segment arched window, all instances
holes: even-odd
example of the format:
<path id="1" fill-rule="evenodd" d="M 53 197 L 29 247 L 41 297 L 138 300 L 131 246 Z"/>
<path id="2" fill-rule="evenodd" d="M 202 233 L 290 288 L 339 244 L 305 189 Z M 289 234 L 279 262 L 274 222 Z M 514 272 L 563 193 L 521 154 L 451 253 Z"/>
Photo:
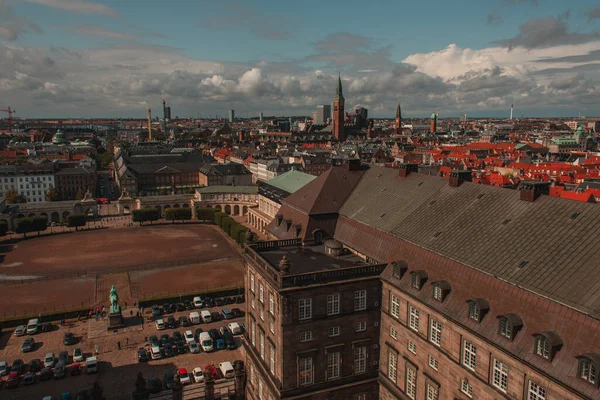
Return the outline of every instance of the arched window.
<path id="1" fill-rule="evenodd" d="M 534 334 L 535 341 L 534 344 L 534 353 L 539 356 L 551 362 L 555 354 L 562 346 L 562 341 L 560 337 L 554 332 L 547 331 L 538 334 Z"/>
<path id="2" fill-rule="evenodd" d="M 440 281 L 432 283 L 433 293 L 433 295 L 434 299 L 439 300 L 437 301 L 443 302 L 448 294 L 450 293 L 451 289 L 451 288 L 450 284 L 446 281 Z"/>
<path id="3" fill-rule="evenodd" d="M 479 298 L 475 298 L 477 299 L 472 299 L 467 301 L 468 305 L 468 317 L 477 322 L 481 322 L 483 318 L 489 309 L 489 305 L 485 299 Z"/>
<path id="4" fill-rule="evenodd" d="M 420 270 L 419 271 L 415 271 L 411 272 L 411 285 L 412 287 L 418 289 L 416 290 L 421 290 L 421 289 L 427 280 L 428 276 L 425 270 Z"/>
<path id="5" fill-rule="evenodd" d="M 521 319 L 518 315 L 514 314 L 508 314 L 504 315 L 498 316 L 498 334 L 510 340 L 513 340 L 516 334 L 520 329 L 522 327 L 523 323 Z"/>
<path id="6" fill-rule="evenodd" d="M 599 383 L 600 361 L 600 354 L 594 353 L 588 353 L 577 357 L 578 361 L 578 377 L 591 384 L 598 387 Z"/>

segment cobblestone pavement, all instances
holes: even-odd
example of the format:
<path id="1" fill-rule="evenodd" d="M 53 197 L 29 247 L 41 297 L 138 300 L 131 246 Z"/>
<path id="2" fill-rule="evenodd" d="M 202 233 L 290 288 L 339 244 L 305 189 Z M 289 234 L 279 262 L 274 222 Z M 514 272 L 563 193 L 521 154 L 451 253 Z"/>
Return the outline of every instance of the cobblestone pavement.
<path id="1" fill-rule="evenodd" d="M 137 362 L 137 350 L 148 345 L 146 339 L 153 335 L 170 334 L 178 330 L 182 335 L 185 330 L 201 328 L 205 330 L 225 326 L 231 322 L 243 322 L 242 318 L 157 331 L 153 322 L 149 320 L 149 310 L 145 309 L 145 324 L 130 327 L 117 333 L 106 330 L 106 319 L 96 319 L 67 321 L 66 325 L 48 333 L 39 333 L 33 336 L 36 343 L 35 351 L 28 353 L 20 353 L 20 347 L 25 337 L 14 337 L 12 329 L 3 331 L 0 337 L 0 361 L 5 361 L 10 364 L 16 359 L 21 359 L 27 363 L 33 359 L 43 360 L 46 353 L 53 352 L 57 357 L 60 351 L 67 350 L 72 358 L 73 349 L 80 347 L 86 358 L 92 354 L 98 344 L 99 358 L 99 373 L 87 375 L 85 371 L 79 376 L 69 376 L 61 380 L 37 381 L 33 386 L 23 386 L 21 383 L 17 389 L 0 388 L 0 399 L 5 400 L 38 399 L 50 395 L 60 399 L 60 394 L 67 391 L 76 394 L 78 390 L 85 388 L 90 389 L 94 381 L 98 380 L 104 390 L 105 397 L 110 400 L 131 399 L 131 393 L 135 388 L 135 382 L 138 372 L 142 372 L 146 380 L 152 377 L 163 378 L 165 371 L 185 367 L 190 373 L 195 367 L 240 359 L 246 359 L 241 344 L 241 337 L 235 337 L 239 347 L 235 350 L 222 350 L 211 353 L 184 354 L 143 363 Z M 77 340 L 77 344 L 70 346 L 63 345 L 63 337 L 66 332 L 72 332 Z M 239 308 L 245 311 L 245 304 L 234 304 L 221 307 L 210 308 L 210 311 L 220 311 L 225 308 Z M 176 317 L 188 315 L 189 311 L 170 314 Z M 129 316 L 130 308 L 123 311 L 123 315 Z M 121 342 L 122 350 L 117 349 L 117 341 Z"/>

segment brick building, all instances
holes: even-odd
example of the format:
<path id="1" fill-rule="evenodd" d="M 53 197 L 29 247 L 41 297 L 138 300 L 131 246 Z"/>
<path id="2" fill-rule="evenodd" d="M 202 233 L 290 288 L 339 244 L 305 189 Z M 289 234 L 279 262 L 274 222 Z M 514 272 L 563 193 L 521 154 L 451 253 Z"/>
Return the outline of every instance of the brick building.
<path id="1" fill-rule="evenodd" d="M 62 168 L 55 173 L 56 190 L 60 200 L 75 200 L 77 193 L 81 190 L 84 194 L 87 190 L 91 193 L 95 193 L 96 185 L 96 175 L 95 171 L 82 167 L 76 167 L 72 168 Z"/>
<path id="2" fill-rule="evenodd" d="M 198 174 L 199 184 L 202 186 L 211 186 L 215 185 L 222 186 L 234 185 L 241 186 L 252 185 L 252 174 L 246 167 L 240 164 L 232 163 L 228 164 L 206 164 L 201 167 Z"/>
<path id="3" fill-rule="evenodd" d="M 471 172 L 452 171 L 449 181 L 435 175 L 418 174 L 416 165 L 401 165 L 400 169 L 372 167 L 363 173 L 358 183 L 343 196 L 330 185 L 323 185 L 317 197 L 338 193 L 337 201 L 341 203 L 333 224 L 335 242 L 370 264 L 387 266 L 381 276 L 379 393 L 371 397 L 355 391 L 352 399 L 523 399 L 530 400 L 599 399 L 600 343 L 600 306 L 597 250 L 600 246 L 600 237 L 594 233 L 600 223 L 600 208 L 594 204 L 573 202 L 548 196 L 548 184 L 531 182 L 523 185 L 521 192 L 470 183 Z M 299 210 L 288 217 L 291 227 L 307 218 L 306 212 Z M 305 240 L 305 249 L 310 250 L 310 241 Z"/>

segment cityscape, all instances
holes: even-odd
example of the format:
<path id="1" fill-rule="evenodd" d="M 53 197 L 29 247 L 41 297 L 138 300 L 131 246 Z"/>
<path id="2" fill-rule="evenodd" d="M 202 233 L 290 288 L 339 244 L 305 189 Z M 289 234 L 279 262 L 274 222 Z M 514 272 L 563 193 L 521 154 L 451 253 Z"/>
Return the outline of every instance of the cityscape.
<path id="1" fill-rule="evenodd" d="M 263 0 L 244 2 L 119 2 L 115 0 L 0 0 L 0 398 L 12 400 L 158 399 L 531 400 L 600 400 L 600 17 L 600 4 L 594 0 L 567 4 L 552 0 L 440 1 L 325 4 L 310 0 L 297 6 Z"/>

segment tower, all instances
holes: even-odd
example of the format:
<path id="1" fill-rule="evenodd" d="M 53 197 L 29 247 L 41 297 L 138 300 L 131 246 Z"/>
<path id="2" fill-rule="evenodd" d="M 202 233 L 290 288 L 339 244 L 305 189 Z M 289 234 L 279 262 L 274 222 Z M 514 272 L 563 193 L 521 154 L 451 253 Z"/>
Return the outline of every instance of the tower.
<path id="1" fill-rule="evenodd" d="M 435 133 L 437 129 L 437 121 L 438 115 L 435 113 L 434 112 L 431 116 L 430 131 L 430 133 L 435 134 Z"/>
<path id="2" fill-rule="evenodd" d="M 401 108 L 399 103 L 397 106 L 395 124 L 396 134 L 401 135 L 402 133 L 401 118 Z"/>
<path id="3" fill-rule="evenodd" d="M 332 133 L 340 143 L 345 140 L 344 130 L 345 114 L 344 109 L 345 101 L 342 90 L 342 85 L 341 76 L 338 76 L 338 83 L 335 95 L 333 101 L 333 112 Z"/>
<path id="4" fill-rule="evenodd" d="M 148 107 L 148 141 L 152 141 L 152 120 L 151 111 L 151 107 Z"/>

